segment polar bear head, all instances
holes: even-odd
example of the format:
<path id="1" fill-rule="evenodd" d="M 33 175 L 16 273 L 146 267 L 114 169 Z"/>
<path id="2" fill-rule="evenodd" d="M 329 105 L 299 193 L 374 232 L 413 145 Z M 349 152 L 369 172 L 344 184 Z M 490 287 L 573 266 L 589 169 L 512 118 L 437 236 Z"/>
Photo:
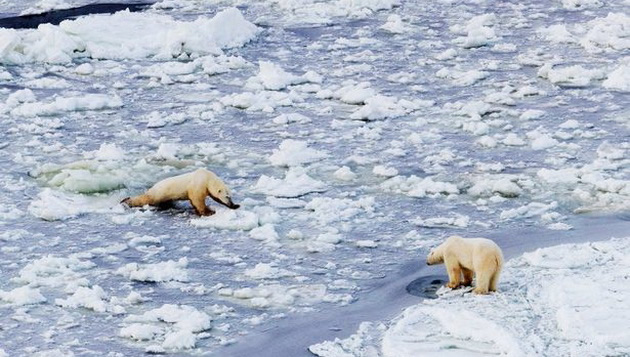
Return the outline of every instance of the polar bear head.
<path id="1" fill-rule="evenodd" d="M 232 209 L 236 209 L 241 206 L 237 204 L 234 204 L 231 198 L 231 193 L 230 189 L 226 186 L 224 182 L 215 175 L 211 175 L 213 176 L 208 180 L 207 185 L 208 194 L 212 199 L 218 203 L 222 204 Z"/>
<path id="2" fill-rule="evenodd" d="M 454 235 L 456 236 L 450 236 L 442 243 L 436 247 L 432 249 L 427 256 L 427 265 L 431 265 L 440 264 L 444 263 L 444 253 L 451 250 L 454 246 L 461 245 L 462 237 Z"/>
<path id="3" fill-rule="evenodd" d="M 444 258 L 443 254 L 441 250 L 441 246 L 432 249 L 427 256 L 426 261 L 427 265 L 430 265 L 441 264 L 444 262 Z"/>

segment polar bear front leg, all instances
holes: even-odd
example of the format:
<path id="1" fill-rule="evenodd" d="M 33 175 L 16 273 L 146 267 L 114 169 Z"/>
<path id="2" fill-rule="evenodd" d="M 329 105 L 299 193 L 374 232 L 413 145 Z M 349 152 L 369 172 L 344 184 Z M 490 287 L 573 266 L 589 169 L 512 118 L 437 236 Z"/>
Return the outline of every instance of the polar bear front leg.
<path id="1" fill-rule="evenodd" d="M 470 286 L 472 285 L 473 277 L 473 272 L 471 269 L 463 268 L 462 267 L 463 280 L 461 284 L 464 286 Z"/>
<path id="2" fill-rule="evenodd" d="M 200 191 L 198 192 L 189 192 L 189 199 L 192 205 L 195 209 L 197 214 L 200 216 L 207 216 L 211 215 L 216 212 L 208 208 L 205 203 L 206 193 Z"/>
<path id="3" fill-rule="evenodd" d="M 452 289 L 457 288 L 460 284 L 461 274 L 462 274 L 459 263 L 456 259 L 452 258 L 445 257 L 445 264 L 449 278 L 449 282 L 446 286 Z"/>
<path id="4" fill-rule="evenodd" d="M 190 201 L 196 212 L 199 216 L 207 216 L 211 215 L 215 213 L 213 210 L 208 208 L 205 204 L 205 198 L 203 199 L 195 198 L 191 198 Z"/>

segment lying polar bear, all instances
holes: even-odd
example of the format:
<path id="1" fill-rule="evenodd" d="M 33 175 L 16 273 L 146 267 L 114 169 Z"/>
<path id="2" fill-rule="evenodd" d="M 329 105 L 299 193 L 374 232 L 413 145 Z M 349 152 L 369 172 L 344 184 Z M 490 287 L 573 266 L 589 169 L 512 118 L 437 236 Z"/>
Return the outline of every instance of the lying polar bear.
<path id="1" fill-rule="evenodd" d="M 503 264 L 503 257 L 501 249 L 491 240 L 483 238 L 464 238 L 457 236 L 452 236 L 447 238 L 445 242 L 431 250 L 427 257 L 427 264 L 431 265 L 445 263 L 449 279 L 448 287 L 454 289 L 461 285 L 468 286 L 472 286 L 473 274 L 476 276 L 476 286 L 473 292 L 477 294 L 486 294 L 490 291 L 497 291 L 497 286 L 500 274 Z"/>
<path id="2" fill-rule="evenodd" d="M 231 199 L 231 193 L 229 189 L 213 172 L 200 168 L 195 171 L 165 179 L 157 183 L 144 194 L 138 196 L 125 198 L 120 202 L 132 207 L 141 207 L 145 205 L 151 205 L 155 206 L 177 200 L 190 200 L 198 215 L 211 215 L 216 212 L 205 205 L 205 199 L 208 195 L 215 201 L 232 209 L 236 209 L 241 206 L 233 203 Z"/>

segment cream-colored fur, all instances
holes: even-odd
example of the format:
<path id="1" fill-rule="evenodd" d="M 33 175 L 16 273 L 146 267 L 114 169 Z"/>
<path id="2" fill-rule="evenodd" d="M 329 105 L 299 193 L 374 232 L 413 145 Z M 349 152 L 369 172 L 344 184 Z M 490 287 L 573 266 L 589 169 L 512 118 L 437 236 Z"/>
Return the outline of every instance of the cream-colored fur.
<path id="1" fill-rule="evenodd" d="M 132 207 L 141 207 L 145 205 L 158 205 L 177 200 L 190 200 L 198 215 L 211 215 L 216 212 L 205 205 L 205 199 L 208 195 L 217 202 L 222 204 L 230 208 L 235 209 L 240 206 L 235 204 L 231 201 L 231 193 L 229 189 L 213 172 L 200 168 L 195 171 L 177 176 L 171 177 L 158 182 L 142 195 L 126 198 L 120 203 L 124 203 Z"/>
<path id="2" fill-rule="evenodd" d="M 468 286 L 472 285 L 473 275 L 476 275 L 476 286 L 473 292 L 477 294 L 486 294 L 490 291 L 497 291 L 497 287 L 503 263 L 503 255 L 501 249 L 491 240 L 483 238 L 464 238 L 457 236 L 452 236 L 447 238 L 445 242 L 430 251 L 427 257 L 427 264 L 431 265 L 444 263 L 446 267 L 449 278 L 449 282 L 447 286 L 454 289 L 461 285 Z"/>

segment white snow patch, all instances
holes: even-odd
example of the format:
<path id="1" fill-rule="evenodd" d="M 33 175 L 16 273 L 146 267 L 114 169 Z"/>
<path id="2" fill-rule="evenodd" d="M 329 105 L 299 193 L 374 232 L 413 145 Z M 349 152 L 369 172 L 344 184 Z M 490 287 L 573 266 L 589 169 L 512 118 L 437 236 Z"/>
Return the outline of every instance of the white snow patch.
<path id="1" fill-rule="evenodd" d="M 62 220 L 67 219 L 88 213 L 106 213 L 119 208 L 118 203 L 119 199 L 115 197 L 96 197 L 63 193 L 49 188 L 46 188 L 39 193 L 37 200 L 33 201 L 28 207 L 28 211 L 34 216 L 49 221 Z"/>
<path id="2" fill-rule="evenodd" d="M 605 71 L 598 69 L 588 69 L 578 65 L 559 68 L 553 68 L 553 66 L 548 64 L 540 68 L 538 72 L 538 77 L 547 78 L 551 83 L 556 84 L 562 87 L 579 88 L 588 86 L 595 80 L 603 79 L 605 76 Z"/>
<path id="3" fill-rule="evenodd" d="M 255 287 L 248 287 L 237 289 L 224 289 L 219 295 L 232 298 L 237 302 L 243 303 L 253 308 L 262 309 L 276 309 L 289 307 L 295 310 L 299 307 L 306 307 L 323 302 L 337 303 L 343 305 L 347 304 L 352 301 L 352 297 L 348 294 L 334 294 L 329 292 L 325 284 L 297 285 L 261 284 Z"/>
<path id="4" fill-rule="evenodd" d="M 163 328 L 159 326 L 152 325 L 139 323 L 134 323 L 122 328 L 119 333 L 120 336 L 138 341 L 152 340 L 163 333 Z"/>
<path id="5" fill-rule="evenodd" d="M 0 62 L 7 63 L 44 62 L 57 63 L 70 63 L 73 58 L 86 57 L 97 59 L 140 59 L 151 57 L 162 59 L 176 58 L 183 54 L 221 54 L 223 49 L 240 47 L 254 38 L 260 29 L 245 19 L 237 8 L 229 8 L 218 13 L 211 19 L 201 17 L 191 22 L 178 21 L 169 16 L 150 13 L 121 11 L 110 15 L 92 15 L 64 21 L 57 26 L 43 24 L 35 30 L 22 30 L 0 29 L 0 38 L 3 38 L 3 50 L 0 54 Z"/>
<path id="6" fill-rule="evenodd" d="M 354 180 L 357 176 L 357 174 L 353 172 L 350 168 L 346 166 L 342 166 L 342 167 L 336 170 L 333 174 L 333 175 L 337 180 L 344 181 L 350 181 Z"/>
<path id="7" fill-rule="evenodd" d="M 396 14 L 393 14 L 388 16 L 386 23 L 380 27 L 382 29 L 388 32 L 395 34 L 400 34 L 405 33 L 411 31 L 411 26 L 405 23 L 400 16 Z"/>
<path id="8" fill-rule="evenodd" d="M 247 86 L 253 87 L 257 81 L 265 89 L 275 91 L 283 89 L 291 85 L 307 82 L 310 81 L 304 76 L 299 76 L 286 72 L 278 65 L 274 63 L 266 61 L 259 61 L 259 72 L 257 76 L 251 79 Z"/>
<path id="9" fill-rule="evenodd" d="M 257 280 L 270 279 L 278 279 L 278 278 L 295 276 L 296 274 L 292 272 L 285 269 L 279 268 L 267 263 L 259 263 L 253 268 L 245 270 L 243 274 L 248 278 Z"/>
<path id="10" fill-rule="evenodd" d="M 542 180 L 547 183 L 555 184 L 576 185 L 579 181 L 579 176 L 581 176 L 580 172 L 576 169 L 569 168 L 556 170 L 543 168 L 537 172 L 537 176 Z"/>
<path id="11" fill-rule="evenodd" d="M 75 257 L 64 258 L 48 255 L 31 262 L 21 269 L 18 276 L 10 279 L 14 282 L 27 285 L 32 288 L 41 287 L 63 288 L 67 292 L 73 292 L 82 286 L 87 286 L 89 282 L 83 275 L 83 271 L 91 268 L 95 266 L 93 262 L 79 260 Z"/>
<path id="12" fill-rule="evenodd" d="M 252 229 L 249 233 L 250 238 L 261 241 L 265 241 L 272 244 L 278 240 L 279 236 L 275 229 L 275 225 L 268 223 Z"/>
<path id="13" fill-rule="evenodd" d="M 354 217 L 364 212 L 366 213 L 370 213 L 374 212 L 375 198 L 367 196 L 356 200 L 345 198 L 317 197 L 313 199 L 304 207 L 306 210 L 313 211 L 312 217 L 324 226 L 336 221 L 344 221 Z"/>
<path id="14" fill-rule="evenodd" d="M 382 324 L 376 325 L 370 322 L 362 322 L 359 326 L 358 331 L 347 338 L 342 340 L 336 337 L 334 341 L 327 341 L 309 346 L 308 350 L 315 355 L 319 357 L 369 357 L 381 355 L 376 346 L 382 335 L 386 327 Z"/>
<path id="15" fill-rule="evenodd" d="M 169 350 L 174 351 L 195 348 L 199 333 L 211 328 L 211 319 L 209 315 L 204 312 L 198 310 L 194 307 L 186 305 L 180 305 L 166 304 L 161 307 L 146 312 L 141 315 L 130 315 L 124 319 L 124 322 L 130 324 L 120 329 L 120 336 L 132 339 L 138 341 L 148 341 L 148 343 L 158 343 L 158 345 L 152 344 L 146 347 L 148 351 L 160 351 Z"/>
<path id="16" fill-rule="evenodd" d="M 392 167 L 388 167 L 383 165 L 378 165 L 373 167 L 372 173 L 377 176 L 384 177 L 393 177 L 398 175 L 398 170 Z"/>
<path id="17" fill-rule="evenodd" d="M 61 10 L 71 8 L 74 6 L 72 4 L 64 0 L 39 0 L 28 8 L 19 13 L 21 16 L 25 15 L 29 15 L 40 14 L 54 10 Z"/>
<path id="18" fill-rule="evenodd" d="M 58 78 L 42 77 L 44 78 L 39 78 L 31 80 L 25 83 L 27 87 L 32 88 L 44 89 L 42 88 L 50 89 L 62 89 L 71 87 L 71 84 L 66 80 L 62 78 Z M 1 77 L 1 72 L 0 75 Z"/>
<path id="19" fill-rule="evenodd" d="M 106 312 L 108 309 L 108 305 L 106 301 L 107 295 L 103 289 L 99 285 L 95 285 L 92 287 L 78 287 L 74 293 L 66 299 L 56 299 L 55 304 L 62 307 L 71 308 L 75 308 L 82 307 L 93 310 L 97 312 Z"/>
<path id="20" fill-rule="evenodd" d="M 372 240 L 359 240 L 355 242 L 355 245 L 360 248 L 376 248 L 378 247 L 378 243 Z"/>
<path id="21" fill-rule="evenodd" d="M 43 303 L 47 301 L 47 300 L 41 293 L 39 289 L 26 286 L 21 286 L 23 287 L 16 288 L 10 291 L 6 291 L 0 290 L 0 299 L 13 305 L 18 306 L 26 305 Z"/>
<path id="22" fill-rule="evenodd" d="M 176 261 L 170 260 L 158 263 L 141 265 L 137 263 L 130 263 L 120 268 L 116 272 L 116 274 L 121 275 L 131 280 L 151 282 L 164 282 L 173 281 L 186 282 L 189 280 L 186 268 L 188 264 L 188 259 L 184 257 Z"/>
<path id="23" fill-rule="evenodd" d="M 89 63 L 83 63 L 75 68 L 75 73 L 82 75 L 88 75 L 94 73 L 94 67 Z"/>
<path id="24" fill-rule="evenodd" d="M 465 35 L 465 37 L 460 37 L 455 40 L 455 42 L 465 48 L 474 48 L 488 45 L 498 40 L 494 30 L 492 27 L 496 20 L 496 14 L 483 14 L 474 17 L 469 20 L 465 26 L 459 25 L 459 24 L 452 26 L 450 30 L 455 33 Z"/>
<path id="25" fill-rule="evenodd" d="M 421 218 L 417 218 L 411 221 L 414 224 L 418 226 L 430 228 L 450 227 L 457 228 L 467 228 L 470 222 L 470 217 L 463 215 L 457 215 L 453 217 L 436 217 L 423 219 Z"/>
<path id="26" fill-rule="evenodd" d="M 327 187 L 323 182 L 314 179 L 307 175 L 306 170 L 301 167 L 290 167 L 286 173 L 284 179 L 278 179 L 264 175 L 261 176 L 257 182 L 252 188 L 252 192 L 278 197 L 283 197 L 287 198 L 298 197 L 314 192 L 321 192 L 326 191 Z"/>
<path id="27" fill-rule="evenodd" d="M 275 91 L 260 91 L 255 93 L 249 92 L 243 92 L 231 94 L 220 98 L 221 103 L 226 106 L 230 106 L 241 109 L 246 109 L 249 111 L 254 111 L 273 112 L 278 107 L 287 106 L 291 106 L 304 100 L 303 97 L 294 91 L 288 92 L 290 93 Z"/>
<path id="28" fill-rule="evenodd" d="M 577 38 L 570 32 L 569 32 L 564 24 L 556 24 L 545 28 L 541 28 L 536 31 L 548 41 L 555 43 L 578 43 Z"/>
<path id="29" fill-rule="evenodd" d="M 553 138 L 548 134 L 539 134 L 541 135 L 536 135 L 536 137 L 532 140 L 531 145 L 532 149 L 537 150 L 543 150 L 556 146 L 559 142 Z"/>
<path id="30" fill-rule="evenodd" d="M 625 92 L 630 92 L 630 64 L 625 64 L 620 66 L 607 75 L 607 78 L 601 83 L 604 88 Z"/>
<path id="31" fill-rule="evenodd" d="M 453 85 L 460 86 L 469 86 L 479 81 L 484 79 L 488 76 L 487 72 L 479 70 L 459 71 L 460 70 L 450 69 L 445 67 L 436 72 L 436 77 L 440 78 L 449 79 L 451 80 Z"/>
<path id="32" fill-rule="evenodd" d="M 308 117 L 304 115 L 297 113 L 289 113 L 285 114 L 282 114 L 272 119 L 273 124 L 282 125 L 293 123 L 308 123 L 312 121 L 311 118 Z"/>
<path id="33" fill-rule="evenodd" d="M 298 166 L 320 160 L 328 156 L 325 152 L 310 148 L 308 148 L 306 142 L 289 139 L 287 139 L 280 144 L 279 149 L 274 149 L 272 154 L 269 158 L 270 163 L 275 166 L 289 167 L 294 166 Z"/>
<path id="34" fill-rule="evenodd" d="M 11 111 L 11 115 L 28 117 L 43 116 L 52 116 L 62 114 L 66 112 L 93 110 L 115 109 L 123 106 L 122 99 L 116 95 L 92 94 L 89 93 L 79 97 L 56 97 L 54 101 L 50 103 L 31 102 L 22 104 Z"/>
<path id="35" fill-rule="evenodd" d="M 522 146 L 526 144 L 526 142 L 515 134 L 516 133 L 510 133 L 506 135 L 506 136 L 502 141 L 504 145 L 511 146 Z"/>
<path id="36" fill-rule="evenodd" d="M 259 216 L 254 212 L 243 210 L 242 208 L 238 210 L 226 210 L 222 209 L 217 211 L 213 216 L 204 217 L 191 219 L 190 224 L 196 227 L 221 229 L 230 230 L 242 230 L 247 231 L 259 226 Z"/>
<path id="37" fill-rule="evenodd" d="M 614 13 L 610 12 L 605 18 L 597 18 L 588 22 L 586 26 L 590 28 L 580 41 L 580 44 L 587 50 L 593 52 L 612 51 L 621 51 L 630 49 L 630 16 L 623 13 Z"/>
<path id="38" fill-rule="evenodd" d="M 350 84 L 342 87 L 336 90 L 332 95 L 333 98 L 336 98 L 347 104 L 364 104 L 367 99 L 377 95 L 376 90 L 372 89 L 369 82 L 361 82 L 357 84 Z"/>
<path id="39" fill-rule="evenodd" d="M 445 308 L 434 306 L 417 305 L 406 310 L 383 335 L 382 348 L 384 357 L 442 356 L 446 353 L 460 353 L 469 357 L 483 356 L 491 354 L 511 356 L 526 356 L 519 346 L 519 342 L 513 334 L 499 323 L 486 318 L 474 310 L 453 309 L 453 307 Z"/>
<path id="40" fill-rule="evenodd" d="M 434 58 L 438 60 L 443 61 L 449 60 L 455 58 L 458 54 L 457 50 L 453 48 L 449 48 L 435 55 Z"/>
<path id="41" fill-rule="evenodd" d="M 399 117 L 413 112 L 422 108 L 434 106 L 434 101 L 422 100 L 418 99 L 411 101 L 404 99 L 397 100 L 397 98 L 379 95 L 376 95 L 365 99 L 365 105 L 358 109 L 350 115 L 350 119 L 357 120 L 379 120 Z"/>
<path id="42" fill-rule="evenodd" d="M 382 189 L 405 194 L 411 197 L 416 197 L 418 198 L 435 195 L 452 195 L 459 194 L 459 190 L 455 184 L 440 181 L 436 181 L 431 177 L 420 178 L 414 175 L 407 177 L 401 176 L 397 176 L 387 180 L 380 185 Z"/>
<path id="43" fill-rule="evenodd" d="M 520 119 L 525 120 L 534 120 L 539 119 L 545 115 L 545 111 L 533 109 L 529 109 L 525 111 L 519 116 Z"/>
<path id="44" fill-rule="evenodd" d="M 561 222 L 558 222 L 554 223 L 547 225 L 547 228 L 551 230 L 559 230 L 564 231 L 573 229 L 573 226 L 570 225 L 566 223 Z"/>
<path id="45" fill-rule="evenodd" d="M 488 197 L 494 194 L 498 194 L 504 197 L 517 197 L 522 194 L 522 190 L 518 183 L 518 178 L 508 175 L 493 175 L 491 176 L 483 176 L 474 179 L 473 186 L 466 190 L 468 194 L 474 197 Z"/>
<path id="46" fill-rule="evenodd" d="M 86 158 L 92 158 L 98 160 L 109 161 L 107 160 L 118 161 L 123 160 L 126 156 L 124 151 L 114 143 L 102 143 L 99 148 L 99 149 L 95 151 L 90 153 L 86 153 Z"/>
<path id="47" fill-rule="evenodd" d="M 504 220 L 508 219 L 521 218 L 527 218 L 535 216 L 539 216 L 553 209 L 557 208 L 558 205 L 557 202 L 552 202 L 548 204 L 537 202 L 532 202 L 528 204 L 514 209 L 505 210 L 500 213 L 500 218 Z"/>
<path id="48" fill-rule="evenodd" d="M 518 357 L 542 355 L 610 356 L 623 355 L 630 349 L 630 311 L 626 308 L 630 287 L 625 283 L 630 265 L 630 237 L 600 242 L 561 245 L 537 250 L 507 261 L 503 271 L 498 293 L 483 297 L 467 293 L 470 289 L 461 289 L 439 294 L 437 299 L 428 300 L 407 309 L 391 322 L 384 333 L 374 329 L 370 323 L 362 323 L 357 333 L 344 340 L 327 341 L 308 348 L 319 357 L 367 357 L 366 350 L 385 357 L 442 356 L 464 356 L 477 357 L 495 355 Z"/>

